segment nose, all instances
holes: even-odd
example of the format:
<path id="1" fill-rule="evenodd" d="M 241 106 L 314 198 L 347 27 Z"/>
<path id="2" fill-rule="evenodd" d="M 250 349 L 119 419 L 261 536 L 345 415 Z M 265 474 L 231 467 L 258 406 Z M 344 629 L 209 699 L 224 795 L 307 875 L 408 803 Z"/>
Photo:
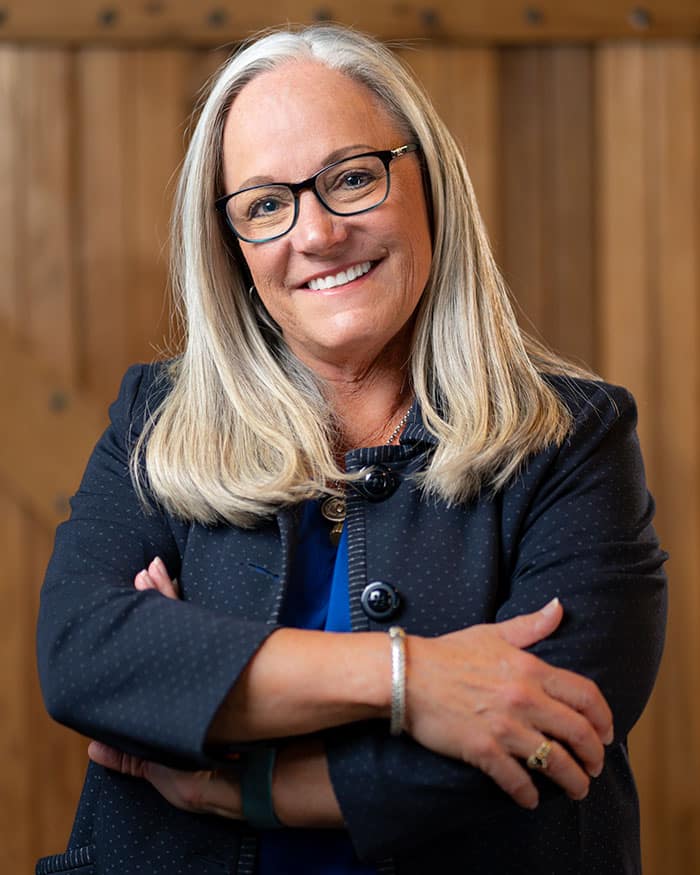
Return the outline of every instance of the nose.
<path id="1" fill-rule="evenodd" d="M 334 215 L 326 209 L 313 191 L 304 191 L 299 196 L 299 212 L 296 224 L 290 233 L 292 245 L 297 251 L 318 254 L 333 249 L 347 238 L 347 229 L 344 217 Z"/>

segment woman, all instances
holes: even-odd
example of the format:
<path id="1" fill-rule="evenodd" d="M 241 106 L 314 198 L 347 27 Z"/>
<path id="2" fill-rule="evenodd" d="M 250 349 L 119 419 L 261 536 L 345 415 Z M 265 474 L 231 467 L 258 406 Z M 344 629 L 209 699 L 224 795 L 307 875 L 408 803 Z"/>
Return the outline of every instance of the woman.
<path id="1" fill-rule="evenodd" d="M 491 256 L 460 152 L 420 90 L 390 53 L 364 36 L 334 26 L 267 35 L 245 47 L 219 72 L 201 112 L 187 155 L 177 197 L 172 273 L 188 329 L 184 352 L 171 363 L 130 369 L 57 542 L 42 595 L 38 665 L 51 716 L 96 739 L 68 853 L 41 861 L 37 871 L 238 873 L 639 872 L 638 813 L 625 739 L 649 696 L 661 654 L 665 608 L 664 576 L 636 439 L 634 405 L 628 393 L 588 377 L 521 336 Z"/>

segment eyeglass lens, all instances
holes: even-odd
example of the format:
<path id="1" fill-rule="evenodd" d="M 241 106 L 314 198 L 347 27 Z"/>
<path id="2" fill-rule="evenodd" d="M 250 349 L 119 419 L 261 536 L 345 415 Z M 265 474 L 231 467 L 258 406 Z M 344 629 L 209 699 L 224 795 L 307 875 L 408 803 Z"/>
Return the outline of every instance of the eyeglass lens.
<path id="1" fill-rule="evenodd" d="M 329 167 L 316 178 L 315 189 L 319 198 L 326 207 L 335 213 L 347 215 L 364 211 L 378 205 L 385 199 L 388 189 L 388 172 L 382 160 L 375 156 L 360 156 L 346 159 Z M 295 197 L 288 185 L 270 184 L 256 187 L 237 194 L 229 200 L 227 206 L 229 218 L 237 233 L 249 240 L 262 240 L 284 234 L 293 226 L 295 218 Z"/>

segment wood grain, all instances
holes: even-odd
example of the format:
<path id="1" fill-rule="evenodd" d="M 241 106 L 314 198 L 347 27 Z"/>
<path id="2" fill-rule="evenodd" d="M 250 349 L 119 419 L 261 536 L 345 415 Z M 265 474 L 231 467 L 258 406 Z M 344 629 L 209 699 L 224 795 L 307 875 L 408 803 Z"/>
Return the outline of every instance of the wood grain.
<path id="1" fill-rule="evenodd" d="M 31 549 L 30 529 L 26 526 L 26 516 L 14 500 L 6 494 L 6 485 L 0 481 L 0 552 L 3 558 L 0 574 L 0 595 L 3 607 L 0 617 L 0 736 L 4 753 L 3 779 L 0 783 L 0 836 L 4 859 L 3 868 L 10 872 L 28 871 L 34 842 L 32 810 L 36 796 L 28 767 L 35 754 L 27 734 L 28 710 L 27 681 L 35 675 L 33 661 L 33 623 L 27 623 L 27 614 L 31 601 L 27 596 L 27 559 Z"/>
<path id="2" fill-rule="evenodd" d="M 0 46 L 0 317 L 12 324 L 17 324 L 20 317 L 18 244 L 21 238 L 18 229 L 21 221 L 20 216 L 23 209 L 23 197 L 18 180 L 23 168 L 23 153 L 20 134 L 20 50 L 13 46 Z"/>
<path id="3" fill-rule="evenodd" d="M 495 53 L 485 49 L 473 49 L 463 50 L 452 47 L 432 47 L 419 50 L 404 49 L 398 53 L 428 91 L 438 113 L 445 122 L 463 150 L 485 224 L 492 237 L 497 237 L 499 229 L 498 208 L 497 150 L 498 134 L 498 67 Z"/>
<path id="4" fill-rule="evenodd" d="M 589 49 L 569 47 L 546 50 L 538 48 L 505 50 L 501 56 L 501 142 L 503 270 L 521 310 L 524 327 L 540 336 L 561 353 L 591 366 L 596 356 L 595 324 L 596 320 L 593 287 L 593 214 L 592 57 Z"/>
<path id="5" fill-rule="evenodd" d="M 123 297 L 126 307 L 126 358 L 130 361 L 149 361 L 170 347 L 169 313 L 167 299 L 167 263 L 169 252 L 169 223 L 176 173 L 184 152 L 184 129 L 189 107 L 184 100 L 189 62 L 188 52 L 157 50 L 131 52 L 129 66 L 125 71 L 125 91 L 130 97 L 124 108 L 124 122 L 129 133 L 125 141 L 124 168 L 128 183 L 125 194 L 125 211 L 128 216 L 124 241 L 129 269 L 129 280 Z"/>
<path id="6" fill-rule="evenodd" d="M 74 273 L 75 221 L 72 172 L 74 151 L 72 119 L 72 56 L 56 49 L 32 49 L 22 52 L 20 73 L 23 95 L 22 115 L 23 169 L 21 196 L 24 201 L 20 275 L 25 319 L 21 331 L 66 382 L 75 383 L 77 368 L 75 325 L 77 290 Z"/>
<path id="7" fill-rule="evenodd" d="M 131 270 L 126 243 L 130 224 L 136 218 L 128 212 L 128 195 L 135 181 L 128 178 L 126 158 L 129 153 L 129 140 L 134 134 L 127 125 L 127 107 L 133 96 L 127 92 L 127 72 L 132 59 L 130 52 L 88 49 L 79 53 L 77 61 L 78 88 L 77 99 L 78 151 L 80 158 L 77 199 L 79 203 L 81 312 L 83 330 L 81 344 L 81 382 L 97 398 L 107 399 L 115 396 L 119 376 L 129 364 L 129 318 L 127 293 Z"/>
<path id="8" fill-rule="evenodd" d="M 0 407 L 3 425 L 3 440 L 0 455 L 0 479 L 4 493 L 13 496 L 50 529 L 67 515 L 67 500 L 76 490 L 91 449 L 106 423 L 106 406 L 95 402 L 83 393 L 71 389 L 67 383 L 57 378 L 55 371 L 42 362 L 5 326 L 0 323 Z"/>
<path id="9" fill-rule="evenodd" d="M 654 437 L 656 444 L 654 486 L 659 506 L 659 530 L 671 555 L 668 571 L 673 581 L 668 642 L 656 702 L 656 750 L 661 742 L 666 749 L 685 750 L 685 756 L 656 767 L 652 792 L 657 803 L 654 815 L 662 823 L 661 834 L 674 836 L 673 843 L 657 843 L 657 867 L 682 872 L 688 860 L 700 859 L 700 797 L 697 790 L 700 773 L 700 753 L 696 742 L 700 734 L 700 700 L 691 692 L 700 690 L 700 638 L 696 632 L 700 615 L 700 549 L 696 535 L 700 529 L 700 463 L 698 453 L 700 422 L 698 406 L 700 331 L 700 263 L 698 258 L 700 181 L 700 90 L 696 76 L 698 51 L 679 46 L 651 49 L 646 60 L 650 86 L 647 107 L 648 129 L 653 151 L 654 203 L 650 212 L 655 270 L 652 310 L 655 329 L 655 402 Z M 660 719 L 670 708 L 677 716 L 671 721 Z"/>
<path id="10" fill-rule="evenodd" d="M 252 32 L 289 21 L 306 23 L 329 19 L 357 26 L 384 38 L 436 38 L 453 42 L 463 40 L 530 42 L 553 40 L 590 40 L 617 37 L 657 38 L 662 37 L 697 36 L 700 32 L 700 11 L 695 0 L 648 0 L 637 7 L 625 0 L 542 0 L 530 6 L 514 0 L 473 3 L 435 0 L 428 4 L 412 0 L 397 3 L 390 0 L 345 0 L 269 0 L 264 4 L 242 4 L 224 0 L 210 5 L 181 0 L 145 3 L 140 0 L 121 0 L 109 5 L 97 0 L 75 0 L 60 4 L 39 0 L 5 0 L 6 15 L 0 28 L 3 39 L 62 42 L 102 41 L 112 45 L 121 42 L 160 42 L 213 46 L 244 38 Z"/>
<path id="11" fill-rule="evenodd" d="M 516 34 L 514 5 L 443 3 L 425 9 L 412 4 L 330 4 L 330 11 L 366 28 L 428 38 L 400 52 L 423 80 L 453 132 L 463 145 L 491 236 L 522 306 L 546 339 L 564 352 L 590 361 L 606 378 L 630 386 L 640 405 L 640 430 L 651 486 L 658 500 L 658 528 L 671 554 L 671 617 L 666 655 L 653 701 L 630 739 L 641 799 L 645 875 L 681 875 L 700 870 L 700 825 L 697 739 L 700 732 L 700 551 L 697 533 L 700 526 L 700 342 L 700 49 L 697 41 L 535 46 L 566 18 L 574 36 L 622 26 L 632 4 L 538 4 L 546 19 L 524 49 L 458 44 L 472 34 Z M 11 27 L 44 27 L 49 41 L 72 41 L 72 48 L 0 45 L 0 414 L 3 424 L 0 458 L 0 588 L 7 608 L 1 630 L 0 739 L 12 754 L 1 795 L 5 869 L 30 872 L 35 857 L 64 847 L 85 765 L 85 740 L 53 725 L 43 711 L 33 665 L 33 638 L 39 586 L 56 521 L 63 516 L 126 364 L 161 347 L 169 330 L 163 297 L 170 177 L 181 156 L 186 121 L 200 85 L 229 50 L 199 51 L 192 44 L 214 44 L 212 24 L 193 21 L 210 9 L 184 2 L 167 3 L 163 20 L 142 28 L 146 3 L 115 3 L 122 23 L 110 25 L 112 45 L 97 46 L 96 3 L 45 4 L 41 23 L 37 3 L 8 1 L 9 18 L 0 27 L 0 38 L 10 39 Z M 252 16 L 281 15 L 282 4 L 242 10 L 225 3 L 232 20 L 215 30 L 221 45 Z M 680 14 L 693 30 L 697 5 L 693 3 L 648 4 L 658 27 L 671 27 Z M 290 4 L 301 20 L 319 9 Z M 117 48 L 123 38 L 140 46 Z"/>

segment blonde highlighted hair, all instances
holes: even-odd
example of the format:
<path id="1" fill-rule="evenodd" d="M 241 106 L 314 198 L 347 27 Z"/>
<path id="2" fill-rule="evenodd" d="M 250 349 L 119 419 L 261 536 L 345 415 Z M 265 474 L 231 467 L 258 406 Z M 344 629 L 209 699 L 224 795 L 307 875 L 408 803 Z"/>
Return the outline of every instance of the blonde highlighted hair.
<path id="1" fill-rule="evenodd" d="M 349 75 L 372 91 L 410 139 L 420 144 L 433 230 L 433 266 L 417 312 L 410 361 L 412 383 L 426 427 L 437 437 L 437 446 L 420 478 L 423 490 L 451 504 L 469 501 L 484 487 L 497 491 L 516 474 L 526 458 L 551 443 L 561 443 L 570 428 L 570 413 L 542 376 L 551 372 L 580 377 L 582 373 L 521 333 L 504 284 L 495 264 L 461 152 L 421 88 L 388 49 L 361 33 L 335 26 L 319 25 L 298 30 L 271 32 L 243 46 L 214 77 L 193 132 L 179 182 L 174 210 L 171 267 L 173 288 L 185 328 L 184 352 L 170 364 L 168 394 L 149 420 L 132 452 L 132 474 L 144 499 L 147 489 L 170 513 L 207 524 L 221 520 L 247 527 L 282 506 L 321 494 L 329 482 L 344 478 L 334 459 L 334 418 L 317 378 L 293 356 L 256 295 L 247 292 L 250 281 L 238 247 L 212 207 L 222 193 L 222 139 L 226 114 L 237 94 L 253 77 L 291 61 L 312 60 Z"/>

